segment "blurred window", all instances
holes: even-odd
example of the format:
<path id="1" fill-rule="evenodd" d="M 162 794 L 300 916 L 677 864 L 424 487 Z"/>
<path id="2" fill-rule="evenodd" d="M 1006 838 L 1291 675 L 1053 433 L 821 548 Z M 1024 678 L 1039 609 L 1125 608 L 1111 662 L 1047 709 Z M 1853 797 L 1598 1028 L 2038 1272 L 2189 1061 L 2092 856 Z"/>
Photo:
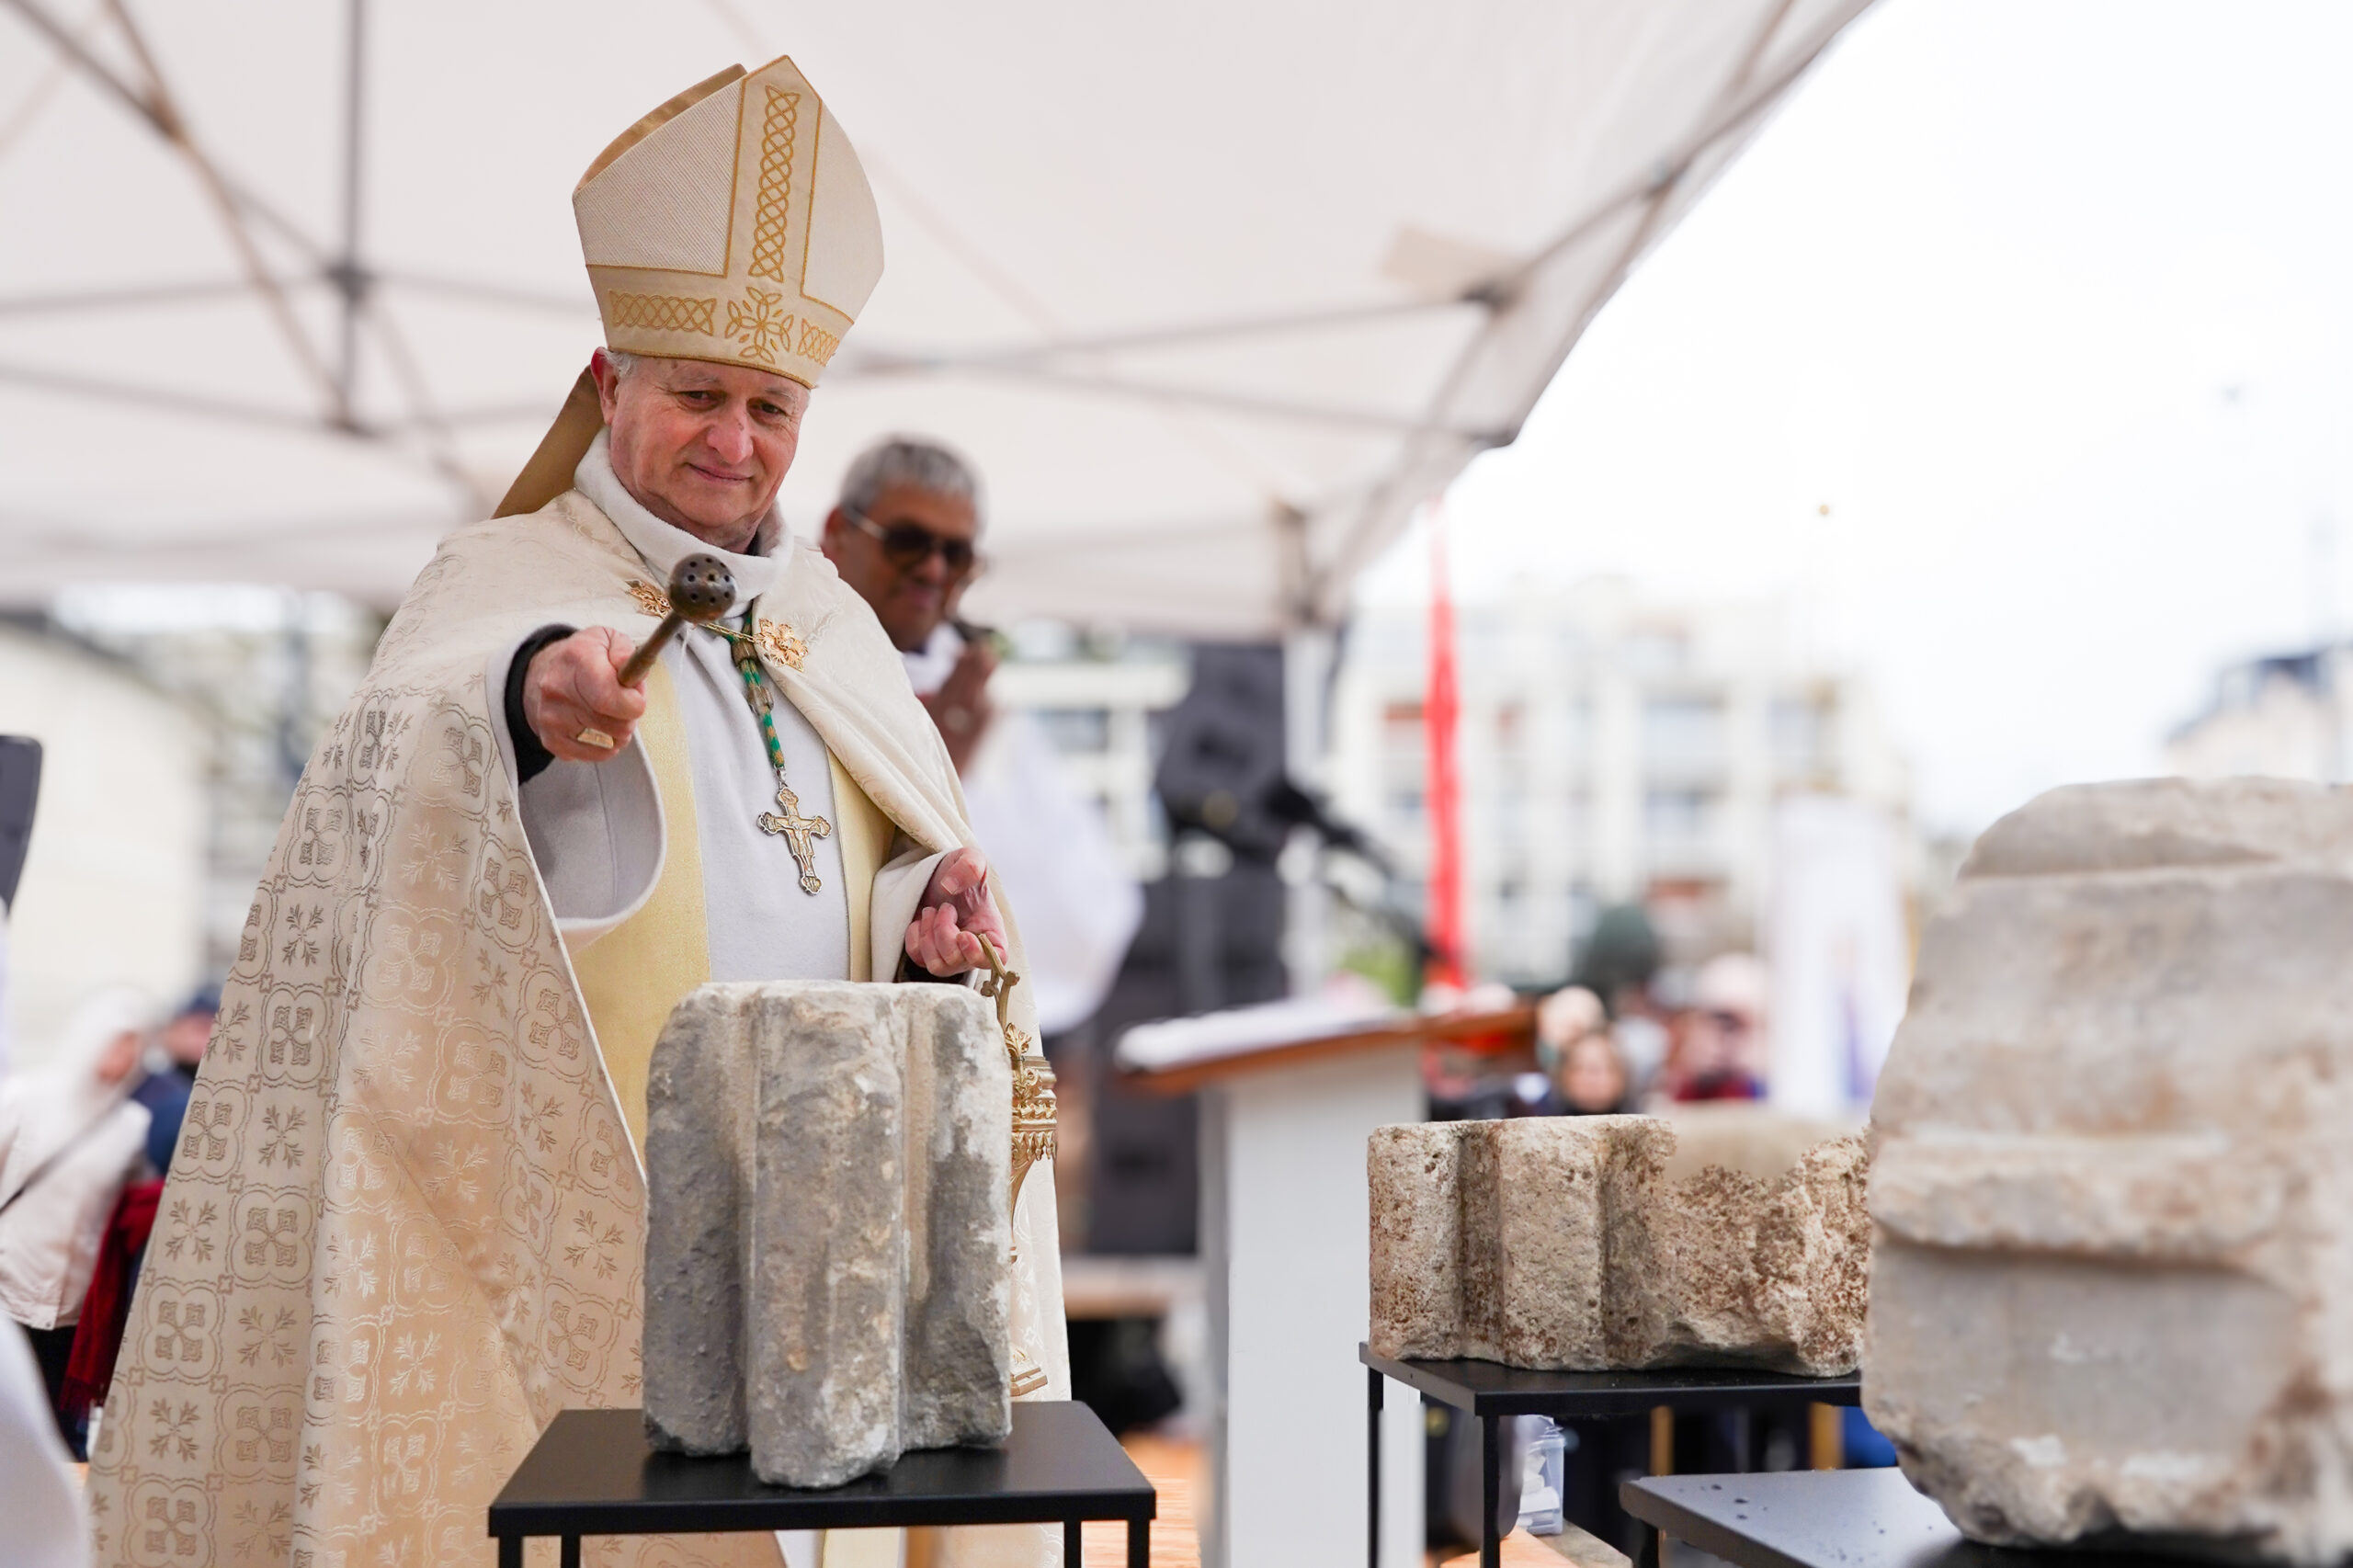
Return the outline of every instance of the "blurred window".
<path id="1" fill-rule="evenodd" d="M 1773 701 L 1769 715 L 1770 746 L 1776 769 L 1785 775 L 1808 776 L 1819 771 L 1824 761 L 1824 733 L 1827 725 L 1821 705 L 1813 699 L 1782 699 Z"/>
<path id="2" fill-rule="evenodd" d="M 1526 841 L 1528 831 L 1528 798 L 1525 790 L 1518 788 L 1504 788 L 1496 790 L 1494 797 L 1495 832 L 1497 842 L 1505 846 L 1517 847 Z"/>
<path id="3" fill-rule="evenodd" d="M 1693 790 L 1651 790 L 1645 795 L 1645 828 L 1648 838 L 1655 845 L 1688 846 L 1704 842 L 1710 835 L 1712 798 L 1707 791 Z"/>
<path id="4" fill-rule="evenodd" d="M 1109 713 L 1106 709 L 1040 709 L 1033 715 L 1056 750 L 1063 755 L 1100 755 L 1109 750 Z"/>
<path id="5" fill-rule="evenodd" d="M 1724 714 L 1722 701 L 1712 696 L 1657 696 L 1645 699 L 1643 714 L 1643 753 L 1645 763 L 1677 767 L 1721 766 L 1724 757 Z"/>
<path id="6" fill-rule="evenodd" d="M 1625 667 L 1635 674 L 1652 676 L 1673 675 L 1684 669 L 1688 654 L 1688 638 L 1680 631 L 1652 629 L 1634 631 L 1627 635 L 1620 645 L 1620 659 Z"/>

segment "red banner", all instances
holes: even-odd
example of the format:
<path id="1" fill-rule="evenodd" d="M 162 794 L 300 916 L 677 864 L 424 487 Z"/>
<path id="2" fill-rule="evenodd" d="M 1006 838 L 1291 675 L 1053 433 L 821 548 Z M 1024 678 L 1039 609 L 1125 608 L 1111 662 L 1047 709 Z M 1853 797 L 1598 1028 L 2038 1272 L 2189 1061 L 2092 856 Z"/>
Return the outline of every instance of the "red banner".
<path id="1" fill-rule="evenodd" d="M 1432 951 L 1427 981 L 1461 986 L 1465 983 L 1460 791 L 1457 761 L 1458 687 L 1456 674 L 1454 619 L 1448 571 L 1446 532 L 1442 508 L 1431 508 L 1431 597 L 1428 632 L 1428 673 L 1424 711 L 1427 754 L 1427 802 L 1430 836 L 1427 931 Z"/>

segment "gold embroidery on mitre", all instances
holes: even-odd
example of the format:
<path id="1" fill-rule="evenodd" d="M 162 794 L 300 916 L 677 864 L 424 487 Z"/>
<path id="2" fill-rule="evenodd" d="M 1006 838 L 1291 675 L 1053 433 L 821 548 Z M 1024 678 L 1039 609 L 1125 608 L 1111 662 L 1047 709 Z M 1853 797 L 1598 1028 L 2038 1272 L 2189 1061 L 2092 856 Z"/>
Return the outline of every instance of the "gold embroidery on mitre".
<path id="1" fill-rule="evenodd" d="M 740 79 L 724 75 L 659 110 L 594 164 L 574 195 L 584 250 L 612 349 L 740 364 L 814 384 L 874 288 L 881 265 L 881 234 L 870 188 L 816 93 L 790 61 L 779 59 Z M 593 421 L 574 417 L 573 426 L 594 432 Z M 568 466 L 550 460 L 551 474 Z"/>
<path id="2" fill-rule="evenodd" d="M 729 301 L 726 337 L 745 342 L 738 356 L 774 367 L 796 322 L 792 314 L 782 310 L 782 294 L 747 286 L 745 301 Z"/>
<path id="3" fill-rule="evenodd" d="M 749 275 L 789 282 L 785 258 L 792 165 L 801 94 L 767 86 L 761 140 L 761 157 Z"/>
<path id="4" fill-rule="evenodd" d="M 665 617 L 669 613 L 670 606 L 665 594 L 660 589 L 640 580 L 632 579 L 626 584 L 627 590 L 642 613 L 657 618 Z"/>
<path id="5" fill-rule="evenodd" d="M 838 347 L 840 339 L 836 335 L 825 331 L 816 323 L 804 318 L 800 324 L 796 351 L 801 357 L 811 359 L 822 366 L 828 363 Z"/>
<path id="6" fill-rule="evenodd" d="M 758 625 L 755 639 L 761 653 L 797 670 L 801 668 L 808 646 L 790 624 L 761 620 Z"/>
<path id="7" fill-rule="evenodd" d="M 707 335 L 714 335 L 717 299 L 624 292 L 616 291 L 606 295 L 608 318 L 614 325 Z"/>

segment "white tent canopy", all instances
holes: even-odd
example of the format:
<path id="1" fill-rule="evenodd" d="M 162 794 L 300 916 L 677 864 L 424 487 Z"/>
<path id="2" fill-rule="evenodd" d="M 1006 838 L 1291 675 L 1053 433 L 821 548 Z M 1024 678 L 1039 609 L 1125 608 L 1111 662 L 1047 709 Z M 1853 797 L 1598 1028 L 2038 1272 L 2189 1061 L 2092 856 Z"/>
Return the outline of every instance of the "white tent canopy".
<path id="1" fill-rule="evenodd" d="M 849 455 L 886 429 L 935 433 L 971 451 L 988 479 L 992 571 L 972 599 L 982 616 L 1050 615 L 1204 635 L 1262 636 L 1336 618 L 1354 572 L 1481 449 L 1509 441 L 1590 318 L 1865 0 L 1471 0 L 1453 6 L 1210 0 L 1179 8 L 1051 0 L 760 9 L 738 3 L 323 6 L 268 0 L 128 8 L 127 0 L 0 0 L 0 593 L 25 603 L 71 581 L 237 579 L 328 587 L 389 604 L 449 526 L 483 512 L 526 456 L 597 336 L 567 200 L 589 158 L 639 113 L 723 63 L 791 52 L 855 139 L 878 188 L 890 255 L 885 278 L 820 392 L 784 502 L 797 528 L 813 529 Z"/>

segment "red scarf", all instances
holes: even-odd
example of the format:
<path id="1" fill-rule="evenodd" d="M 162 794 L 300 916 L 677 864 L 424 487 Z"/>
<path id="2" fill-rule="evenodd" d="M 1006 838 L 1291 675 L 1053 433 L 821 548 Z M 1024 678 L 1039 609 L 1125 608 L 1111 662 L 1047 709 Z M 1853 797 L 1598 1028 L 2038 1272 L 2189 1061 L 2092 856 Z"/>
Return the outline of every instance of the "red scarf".
<path id="1" fill-rule="evenodd" d="M 104 1234 L 90 1289 L 84 1301 L 72 1345 L 62 1400 L 67 1420 L 76 1423 L 93 1403 L 102 1403 L 112 1380 L 126 1325 L 138 1266 L 153 1229 L 164 1182 L 159 1178 L 125 1186 Z"/>

